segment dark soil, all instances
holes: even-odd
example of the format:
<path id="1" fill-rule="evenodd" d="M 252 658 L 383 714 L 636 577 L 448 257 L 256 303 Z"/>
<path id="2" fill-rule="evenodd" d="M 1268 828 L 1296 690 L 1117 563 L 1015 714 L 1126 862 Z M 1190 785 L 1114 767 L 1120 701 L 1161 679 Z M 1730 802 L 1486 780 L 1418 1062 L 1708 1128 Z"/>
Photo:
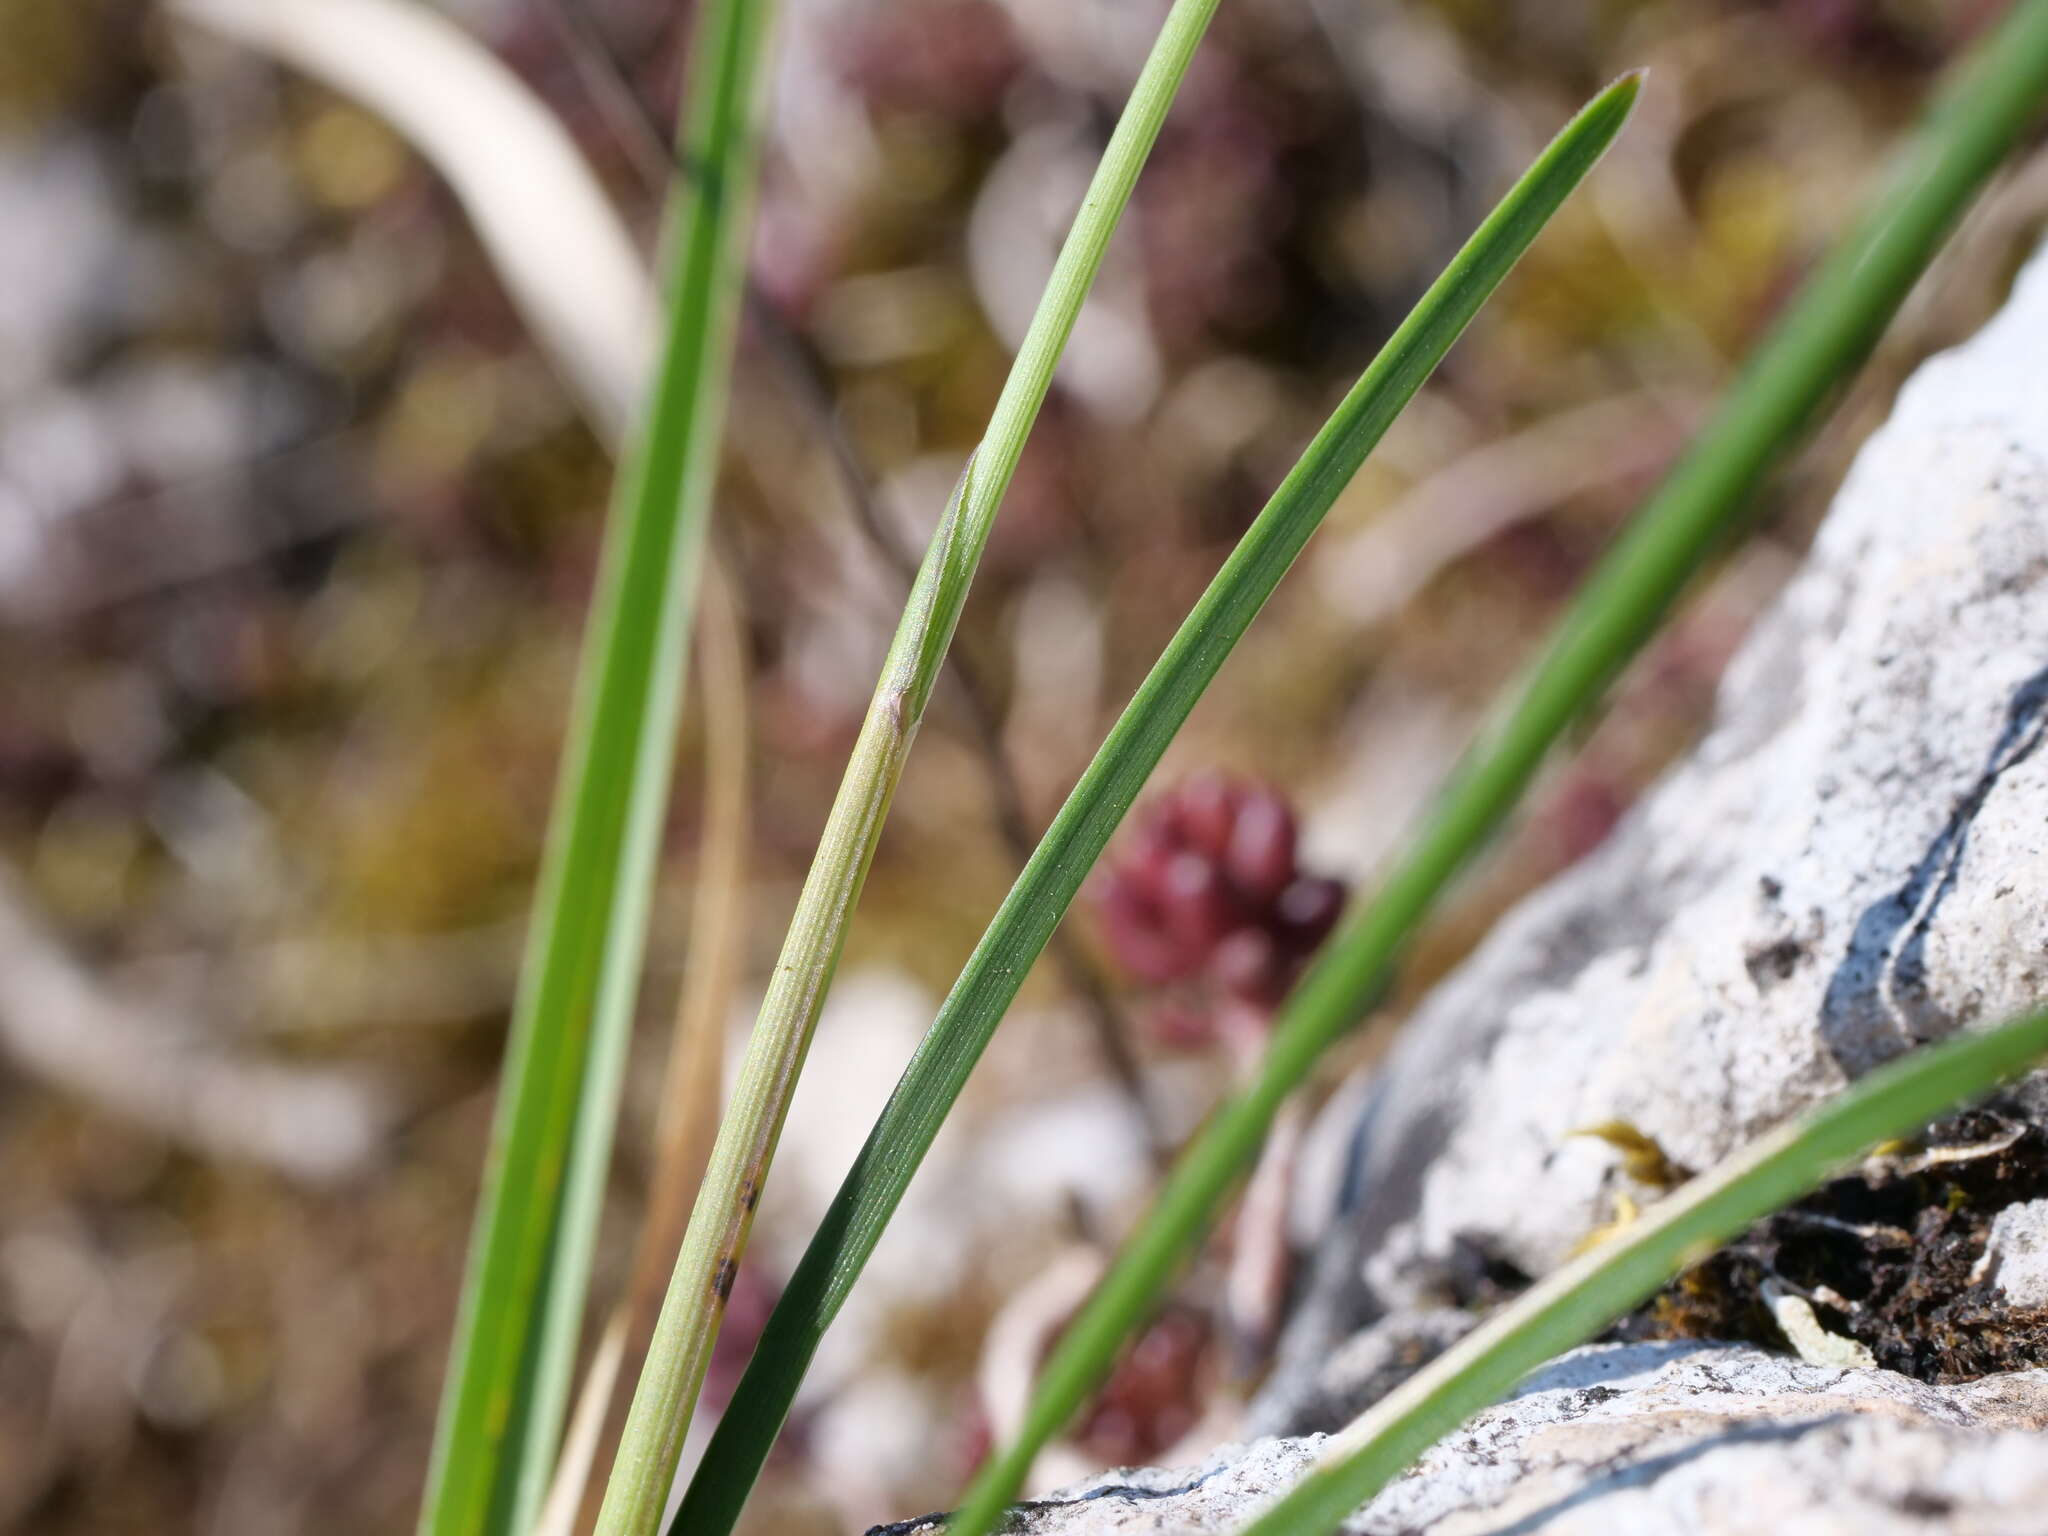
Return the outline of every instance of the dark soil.
<path id="1" fill-rule="evenodd" d="M 2002 1148 L 1916 1169 L 1916 1149 L 1996 1147 L 2026 1123 L 2014 1107 L 1993 1104 L 1940 1121 L 1898 1158 L 1872 1161 L 1766 1221 L 1665 1288 L 1610 1336 L 1632 1339 L 1705 1338 L 1748 1341 L 1783 1350 L 1787 1344 L 1760 1293 L 1769 1280 L 1807 1297 L 1824 1327 L 1866 1344 L 1880 1365 L 1931 1383 L 1955 1383 L 2002 1371 L 2048 1364 L 2048 1310 L 2018 1310 L 2004 1303 L 1988 1282 L 1971 1279 L 1999 1210 L 2013 1203 L 2048 1196 L 2048 1137 L 2034 1125 Z"/>

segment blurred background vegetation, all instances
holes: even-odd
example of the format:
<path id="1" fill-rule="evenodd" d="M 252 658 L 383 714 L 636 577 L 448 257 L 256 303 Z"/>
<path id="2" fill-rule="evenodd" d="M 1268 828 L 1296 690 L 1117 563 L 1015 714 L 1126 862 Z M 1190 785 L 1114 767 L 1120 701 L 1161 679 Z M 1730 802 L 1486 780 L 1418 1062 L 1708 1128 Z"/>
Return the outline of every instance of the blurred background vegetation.
<path id="1" fill-rule="evenodd" d="M 56 1533 L 397 1533 L 413 1519 L 609 468 L 437 178 L 375 117 L 137 0 L 0 0 L 0 1255 L 0 1529 Z M 1216 769 L 1278 785 L 1301 815 L 1304 866 L 1358 884 L 1829 234 L 1946 59 L 2002 9 L 1994 0 L 1228 0 L 1181 96 L 999 522 L 957 645 L 972 689 L 941 689 L 873 872 L 729 1334 L 743 1338 L 1019 861 L 1003 812 L 1036 832 L 1183 611 L 1317 424 L 1508 179 L 1587 94 L 1626 67 L 1653 70 L 1633 125 L 1368 465 L 1173 750 L 1165 779 Z M 1079 193 L 1163 7 L 1154 0 L 785 0 L 754 279 L 779 321 L 744 340 L 715 539 L 741 600 L 751 736 L 739 1028 L 781 932 L 901 599 L 901 551 L 919 549 L 987 412 Z M 832 1345 L 752 1519 L 755 1530 L 850 1531 L 945 1499 L 981 1450 L 1004 1366 L 990 1324 L 1060 1300 L 1059 1267 L 1128 1220 L 1152 1167 L 1093 1008 L 1049 965 L 1028 989 Z M 1757 534 L 1718 569 L 1426 940 L 1409 988 L 1442 972 L 1516 895 L 1597 844 L 1645 781 L 1698 732 L 1722 661 L 1803 548 L 1844 465 L 1912 363 L 1980 322 L 2048 217 L 2048 156 L 2036 151 L 1975 212 L 1832 427 L 1754 511 Z M 596 35 L 655 114 L 670 114 L 690 17 L 677 0 L 450 0 L 448 13 L 492 46 L 564 120 L 645 239 L 660 191 Z M 631 1254 L 702 826 L 703 689 L 694 692 L 598 1294 L 616 1294 Z M 1081 1461 L 1161 1454 L 1258 1365 L 1205 1356 L 1217 1287 L 1198 1273 L 1152 1360 L 1077 1436 Z M 1231 1052 L 1151 1008 L 1078 908 L 1074 920 L 1168 1136 L 1184 1131 L 1234 1070 Z M 1313 1209 L 1315 1148 L 1291 1175 Z"/>

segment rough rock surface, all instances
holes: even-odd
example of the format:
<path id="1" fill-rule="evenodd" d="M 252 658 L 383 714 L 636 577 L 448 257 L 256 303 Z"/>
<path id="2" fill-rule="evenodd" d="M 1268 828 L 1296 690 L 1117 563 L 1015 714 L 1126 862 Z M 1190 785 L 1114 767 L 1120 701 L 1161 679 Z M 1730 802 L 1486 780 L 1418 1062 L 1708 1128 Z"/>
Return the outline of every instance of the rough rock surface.
<path id="1" fill-rule="evenodd" d="M 1985 1273 L 2010 1305 L 2025 1307 L 2048 1307 L 2048 1200 L 2033 1200 L 2010 1205 L 1995 1218 L 1982 1263 Z"/>
<path id="2" fill-rule="evenodd" d="M 1859 457 L 1798 576 L 1728 670 L 1715 728 L 1594 855 L 1524 902 L 1416 1013 L 1358 1116 L 1351 1188 L 1253 1430 L 1301 1429 L 1308 1406 L 1344 1390 L 1323 1376 L 1336 1343 L 1383 1314 L 1442 1302 L 1435 1283 L 1461 1242 L 1533 1275 L 1554 1267 L 1632 1189 L 1613 1146 L 1573 1130 L 1619 1119 L 1653 1138 L 1675 1164 L 1698 1170 L 1912 1044 L 2016 1012 L 2048 995 L 2048 702 L 2048 393 L 2039 362 L 2048 340 L 2048 256 L 2032 262 L 2003 313 L 1970 343 L 1923 366 Z"/>
<path id="3" fill-rule="evenodd" d="M 1911 1045 L 2020 1011 L 2048 996 L 2048 614 L 2048 254 L 2033 261 L 2001 316 L 1969 344 L 1924 366 L 1858 460 L 1800 573 L 1727 673 L 1716 728 L 1593 856 L 1527 900 L 1419 1010 L 1365 1093 L 1342 1095 L 1352 1166 L 1272 1381 L 1245 1428 L 1264 1439 L 1181 1473 L 1122 1473 L 1030 1507 L 1024 1531 L 1204 1531 L 1230 1528 L 1305 1470 L 1318 1440 L 1456 1331 L 1441 1315 L 1478 1254 L 1493 1274 L 1549 1271 L 1634 1188 L 1612 1143 L 1573 1131 L 1617 1120 L 1652 1138 L 1672 1165 L 1699 1170 Z M 1354 1533 L 1868 1531 L 2048 1532 L 2048 1373 L 2026 1369 L 1939 1389 L 1887 1371 L 1819 1367 L 1744 1345 L 1613 1345 L 1570 1354 L 1443 1442 L 1353 1519 Z M 2001 1284 L 2023 1279 L 2029 1237 L 2046 1227 L 2017 1205 L 2004 1225 Z M 2017 1112 L 2048 1125 L 2040 1076 L 2019 1091 Z"/>
<path id="4" fill-rule="evenodd" d="M 1866 1535 L 1938 1529 L 1966 1536 L 2048 1531 L 2048 1463 L 2038 1431 L 2048 1423 L 2048 1372 L 2027 1371 L 1948 1388 L 1929 1387 L 1890 1372 L 1820 1368 L 1745 1346 L 1663 1343 L 1594 1347 L 1569 1354 L 1530 1379 L 1512 1400 L 1483 1413 L 1430 1450 L 1411 1473 L 1388 1486 L 1345 1525 L 1350 1536 L 1399 1536 L 1428 1529 L 1435 1536 L 1601 1536 L 1616 1530 L 1647 1536 L 1756 1531 Z M 1009 1536 L 1197 1536 L 1235 1530 L 1310 1471 L 1326 1438 L 1319 1435 L 1223 1447 L 1195 1468 L 1111 1473 L 1021 1507 Z M 921 1536 L 944 1529 L 940 1516 L 880 1529 L 871 1536 Z"/>
<path id="5" fill-rule="evenodd" d="M 1627 1531 L 1639 1536 L 1734 1532 L 2036 1532 L 2048 1530 L 2048 1463 L 2038 1431 L 2048 1424 L 2048 1372 L 2021 1372 L 1947 1388 L 1929 1387 L 1889 1371 L 1820 1368 L 1746 1346 L 1663 1343 L 1596 1347 L 1572 1353 L 1534 1376 L 1512 1400 L 1482 1414 L 1431 1449 L 1411 1473 L 1386 1488 L 1345 1527 L 1356 1536 L 1388 1536 L 1427 1529 L 1435 1536 L 1537 1532 L 1557 1536 Z"/>
<path id="6" fill-rule="evenodd" d="M 1172 1533 L 1176 1536 L 1220 1536 L 1241 1529 L 1248 1515 L 1285 1493 L 1313 1467 L 1324 1436 L 1269 1438 L 1247 1445 L 1224 1445 L 1195 1467 L 1176 1469 L 1125 1469 L 1083 1482 L 1015 1507 L 1004 1536 L 1037 1536 L 1041 1533 Z M 867 1536 L 941 1536 L 949 1517 L 936 1514 L 872 1529 Z"/>

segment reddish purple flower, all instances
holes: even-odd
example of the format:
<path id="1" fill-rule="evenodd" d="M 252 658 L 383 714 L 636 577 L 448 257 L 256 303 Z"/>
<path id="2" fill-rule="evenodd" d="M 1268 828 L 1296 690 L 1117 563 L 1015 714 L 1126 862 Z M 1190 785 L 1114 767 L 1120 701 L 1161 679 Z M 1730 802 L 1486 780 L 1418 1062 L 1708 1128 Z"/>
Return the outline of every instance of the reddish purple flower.
<path id="1" fill-rule="evenodd" d="M 1074 1427 L 1073 1441 L 1104 1466 L 1140 1466 L 1156 1461 L 1187 1435 L 1199 1419 L 1213 1384 L 1213 1325 L 1200 1310 L 1179 1302 L 1169 1305 L 1119 1364 Z"/>
<path id="2" fill-rule="evenodd" d="M 1150 1020 L 1156 1036 L 1173 1045 L 1194 1046 L 1210 1044 L 1233 1016 L 1265 1020 L 1336 921 L 1345 893 L 1341 881 L 1304 874 L 1298 866 L 1296 820 L 1285 799 L 1271 786 L 1204 774 L 1150 804 L 1106 861 L 1093 889 L 1106 940 L 1118 963 L 1142 983 L 1169 990 Z"/>

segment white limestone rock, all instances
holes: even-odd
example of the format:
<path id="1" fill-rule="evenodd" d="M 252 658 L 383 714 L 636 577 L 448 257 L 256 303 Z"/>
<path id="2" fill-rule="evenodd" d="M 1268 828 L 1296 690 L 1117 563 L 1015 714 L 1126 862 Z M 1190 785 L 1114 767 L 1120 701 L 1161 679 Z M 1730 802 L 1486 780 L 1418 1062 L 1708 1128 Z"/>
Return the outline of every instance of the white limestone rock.
<path id="1" fill-rule="evenodd" d="M 1283 1367 L 1253 1427 L 1287 1418 L 1338 1341 L 1390 1309 L 1426 1304 L 1432 1277 L 1462 1239 L 1535 1275 L 1555 1267 L 1627 1189 L 1614 1148 L 1573 1130 L 1618 1119 L 1653 1137 L 1674 1163 L 1700 1170 L 1913 1044 L 2016 1013 L 2048 996 L 2048 704 L 2048 256 L 2036 258 L 2001 314 L 1972 341 L 1920 368 L 1852 469 L 1803 568 L 1727 672 L 1715 728 L 1593 855 L 1523 903 L 1414 1014 L 1357 1119 L 1351 1207 L 1333 1214 L 1317 1282 L 1283 1349 Z"/>
<path id="2" fill-rule="evenodd" d="M 1607 1536 L 1747 1536 L 1760 1531 L 1808 1536 L 1880 1536 L 1937 1529 L 1955 1536 L 2016 1536 L 2048 1527 L 2048 1371 L 2021 1372 L 1954 1387 L 1929 1387 L 1889 1371 L 1820 1368 L 1746 1346 L 1662 1343 L 1595 1347 L 1568 1354 L 1437 1445 L 1347 1522 L 1348 1536 Z M 1326 1438 L 1318 1435 L 1225 1447 L 1194 1469 L 1112 1473 L 1019 1508 L 1007 1536 L 1195 1536 L 1239 1530 L 1311 1470 Z M 938 1536 L 943 1516 L 879 1529 L 870 1536 Z"/>
<path id="3" fill-rule="evenodd" d="M 1982 1262 L 1982 1270 L 2006 1302 L 2018 1308 L 2048 1308 L 2048 1199 L 2017 1203 L 1997 1213 Z"/>
<path id="4" fill-rule="evenodd" d="M 1345 1526 L 1352 1536 L 1390 1536 L 1427 1529 L 1434 1536 L 1593 1536 L 1623 1530 L 1638 1536 L 1734 1536 L 1738 1533 L 2004 1533 L 2048 1530 L 2048 1372 L 2030 1370 L 1955 1387 L 1930 1387 L 1888 1371 L 1821 1368 L 1745 1346 L 1664 1343 L 1597 1347 L 1573 1352 L 1537 1374 L 1508 1402 L 1487 1411 L 1431 1449 L 1410 1474 L 1390 1485 Z"/>
<path id="5" fill-rule="evenodd" d="M 1128 1469 L 1114 1471 L 1014 1507 L 1003 1536 L 1088 1536 L 1115 1531 L 1123 1536 L 1228 1536 L 1305 1476 L 1314 1465 L 1325 1436 L 1267 1438 L 1248 1445 L 1222 1445 L 1199 1465 L 1181 1469 Z M 873 1528 L 867 1536 L 943 1536 L 948 1517 L 942 1513 Z"/>

